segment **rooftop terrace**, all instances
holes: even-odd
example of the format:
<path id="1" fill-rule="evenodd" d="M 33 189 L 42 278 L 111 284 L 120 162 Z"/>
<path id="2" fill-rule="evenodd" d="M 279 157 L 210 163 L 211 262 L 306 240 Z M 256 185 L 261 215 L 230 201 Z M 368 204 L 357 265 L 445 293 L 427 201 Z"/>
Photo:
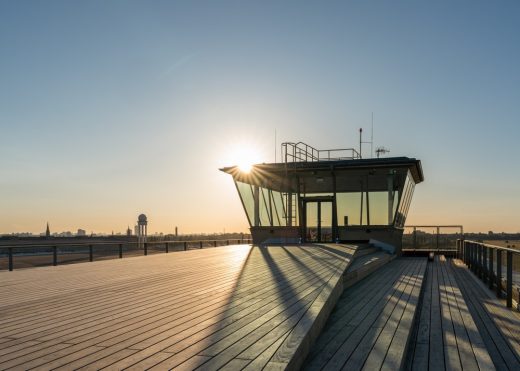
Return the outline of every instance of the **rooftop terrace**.
<path id="1" fill-rule="evenodd" d="M 397 369 L 520 369 L 520 317 L 517 311 L 509 309 L 458 259 L 445 259 L 443 254 L 430 263 L 425 257 L 397 258 L 371 245 L 311 244 L 307 245 L 263 246 L 238 245 L 87 263 L 1 272 L 0 369 L 197 369 Z"/>

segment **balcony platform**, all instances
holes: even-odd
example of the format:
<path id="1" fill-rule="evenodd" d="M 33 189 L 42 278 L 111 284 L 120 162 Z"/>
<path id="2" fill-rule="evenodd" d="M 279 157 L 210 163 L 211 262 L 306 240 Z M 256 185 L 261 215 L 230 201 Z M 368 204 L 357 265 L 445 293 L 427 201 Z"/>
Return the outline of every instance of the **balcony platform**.
<path id="1" fill-rule="evenodd" d="M 320 332 L 343 289 L 343 276 L 356 250 L 355 246 L 331 244 L 318 245 L 254 247 L 242 245 L 80 264 L 0 272 L 0 313 L 0 369 L 55 369 L 98 369 L 106 367 L 113 369 L 175 368 L 183 369 L 252 368 L 299 368 L 306 356 L 310 346 Z"/>

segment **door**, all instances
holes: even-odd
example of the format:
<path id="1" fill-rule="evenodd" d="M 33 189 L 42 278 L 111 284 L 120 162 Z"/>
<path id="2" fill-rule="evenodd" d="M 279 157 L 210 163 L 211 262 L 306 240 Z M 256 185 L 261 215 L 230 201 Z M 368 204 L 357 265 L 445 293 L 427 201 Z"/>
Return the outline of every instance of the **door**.
<path id="1" fill-rule="evenodd" d="M 332 242 L 332 213 L 333 209 L 332 204 L 332 200 L 328 199 L 304 199 L 305 213 L 305 237 L 306 242 Z"/>

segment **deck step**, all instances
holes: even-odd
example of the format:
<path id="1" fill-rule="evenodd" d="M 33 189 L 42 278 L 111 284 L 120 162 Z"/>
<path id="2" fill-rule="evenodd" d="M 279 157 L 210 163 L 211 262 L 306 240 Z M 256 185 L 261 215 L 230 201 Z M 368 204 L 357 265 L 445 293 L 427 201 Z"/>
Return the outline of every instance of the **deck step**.
<path id="1" fill-rule="evenodd" d="M 395 258 L 395 255 L 391 255 L 374 247 L 375 251 L 371 253 L 359 256 L 355 255 L 355 259 L 347 270 L 344 275 L 344 289 L 348 288 L 377 270 Z"/>
<path id="2" fill-rule="evenodd" d="M 427 264 L 426 258 L 398 258 L 380 268 L 377 273 L 369 276 L 344 291 L 322 333 L 312 348 L 304 366 L 309 370 L 325 369 L 330 370 L 348 369 L 352 370 L 371 369 L 380 369 L 397 370 L 403 367 L 408 344 L 412 334 Z"/>
<path id="3" fill-rule="evenodd" d="M 366 255 L 374 253 L 379 251 L 381 250 L 377 247 L 372 245 L 366 245 L 368 246 L 358 247 L 354 256 L 356 258 Z"/>

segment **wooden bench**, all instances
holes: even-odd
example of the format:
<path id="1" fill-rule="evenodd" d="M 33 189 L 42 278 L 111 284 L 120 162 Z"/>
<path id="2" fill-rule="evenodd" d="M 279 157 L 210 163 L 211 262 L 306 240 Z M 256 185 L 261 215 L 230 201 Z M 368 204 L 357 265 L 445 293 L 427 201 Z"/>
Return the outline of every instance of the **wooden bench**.
<path id="1" fill-rule="evenodd" d="M 354 370 L 365 369 L 370 370 L 381 369 L 396 370 L 402 368 L 409 340 L 412 333 L 416 308 L 419 302 L 422 285 L 427 263 L 426 258 L 399 258 L 384 266 L 375 273 L 346 290 L 341 297 L 325 328 L 312 349 L 304 368 L 311 370 L 325 369 L 329 370 L 342 369 Z"/>

